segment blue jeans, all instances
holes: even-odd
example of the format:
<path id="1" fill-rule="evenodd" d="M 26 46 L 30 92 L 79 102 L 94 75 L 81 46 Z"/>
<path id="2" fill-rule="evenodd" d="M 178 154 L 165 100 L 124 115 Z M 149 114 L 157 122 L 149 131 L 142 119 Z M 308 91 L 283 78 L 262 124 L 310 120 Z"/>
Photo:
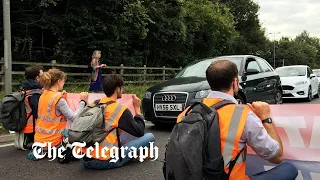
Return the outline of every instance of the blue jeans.
<path id="1" fill-rule="evenodd" d="M 284 162 L 280 164 L 272 169 L 271 169 L 267 171 L 261 172 L 257 174 L 250 176 L 250 180 L 295 180 L 298 174 L 298 171 L 296 167 L 290 163 L 286 162 Z"/>
<path id="2" fill-rule="evenodd" d="M 154 142 L 154 137 L 152 133 L 148 133 L 143 136 L 139 138 L 135 138 L 127 143 L 126 143 L 122 146 L 126 147 L 127 145 L 128 149 L 129 150 L 125 150 L 125 153 L 126 157 L 121 160 L 123 161 L 120 161 L 120 159 L 116 162 L 110 162 L 110 160 L 105 161 L 103 160 L 94 159 L 89 161 L 84 161 L 86 160 L 81 159 L 82 164 L 85 168 L 92 169 L 111 169 L 120 167 L 129 162 L 131 159 L 128 155 L 128 154 L 130 151 L 130 147 L 134 147 L 138 149 L 140 147 L 150 147 L 150 142 Z M 137 151 L 138 156 L 139 155 L 139 151 Z M 127 140 L 121 140 L 124 141 L 129 141 Z"/>

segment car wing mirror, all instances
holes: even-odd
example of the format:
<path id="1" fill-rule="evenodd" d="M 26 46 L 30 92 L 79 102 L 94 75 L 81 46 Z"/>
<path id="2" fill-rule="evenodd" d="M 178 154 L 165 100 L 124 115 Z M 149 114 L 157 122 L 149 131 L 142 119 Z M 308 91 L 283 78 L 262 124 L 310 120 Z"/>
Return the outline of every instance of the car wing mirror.
<path id="1" fill-rule="evenodd" d="M 241 79 L 244 83 L 247 79 L 247 77 L 245 73 L 241 76 Z"/>
<path id="2" fill-rule="evenodd" d="M 258 74 L 261 72 L 256 69 L 247 69 L 245 73 L 245 75 L 251 75 Z"/>
<path id="3" fill-rule="evenodd" d="M 310 77 L 311 79 L 316 77 L 316 75 L 315 74 L 311 74 Z"/>

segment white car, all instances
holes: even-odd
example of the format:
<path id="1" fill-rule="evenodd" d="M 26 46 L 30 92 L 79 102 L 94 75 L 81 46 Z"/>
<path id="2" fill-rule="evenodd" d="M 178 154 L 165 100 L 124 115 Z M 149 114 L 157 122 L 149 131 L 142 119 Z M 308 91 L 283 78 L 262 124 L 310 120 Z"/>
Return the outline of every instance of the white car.
<path id="1" fill-rule="evenodd" d="M 319 82 L 320 82 L 320 69 L 314 69 L 312 70 L 315 75 L 316 75 Z"/>
<path id="2" fill-rule="evenodd" d="M 303 98 L 307 100 L 307 101 L 311 101 L 314 97 L 319 97 L 319 81 L 309 66 L 303 65 L 296 65 L 292 66 L 286 66 L 277 68 L 275 71 L 279 74 L 283 91 L 283 98 Z"/>

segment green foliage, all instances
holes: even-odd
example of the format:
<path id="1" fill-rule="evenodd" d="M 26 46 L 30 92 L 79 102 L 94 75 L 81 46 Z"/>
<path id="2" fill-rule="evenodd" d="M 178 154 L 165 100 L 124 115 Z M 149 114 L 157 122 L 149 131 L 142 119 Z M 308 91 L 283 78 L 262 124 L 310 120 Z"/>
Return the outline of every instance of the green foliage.
<path id="1" fill-rule="evenodd" d="M 264 52 L 263 57 L 269 60 L 269 64 L 270 62 L 273 66 L 273 54 L 274 44 L 275 42 L 276 54 L 276 67 L 282 66 L 284 60 L 285 65 L 308 65 L 313 68 L 320 68 L 319 63 L 320 63 L 319 54 L 320 50 L 320 46 L 319 39 L 315 37 L 310 37 L 308 33 L 304 31 L 294 39 L 291 39 L 287 37 L 282 37 L 279 41 L 273 42 L 268 42 L 268 43 Z"/>
<path id="2" fill-rule="evenodd" d="M 235 38 L 231 40 L 230 45 L 230 49 L 229 54 L 253 54 L 258 55 L 264 47 L 266 43 L 266 37 L 264 36 L 265 32 L 261 27 L 260 22 L 258 17 L 259 5 L 254 2 L 250 0 L 228 0 L 226 4 L 230 9 L 230 12 L 234 15 L 235 27 L 236 31 L 240 33 L 240 36 Z"/>
<path id="3" fill-rule="evenodd" d="M 259 5 L 252 0 L 135 0 L 93 0 L 89 1 L 79 0 L 75 1 L 67 0 L 35 0 L 31 1 L 11 1 L 12 45 L 13 61 L 33 61 L 50 62 L 53 58 L 59 63 L 88 64 L 91 59 L 92 52 L 97 49 L 102 51 L 102 62 L 110 66 L 124 64 L 128 66 L 158 66 L 175 67 L 184 66 L 188 63 L 197 59 L 228 54 L 251 54 L 264 57 L 270 62 L 273 58 L 273 44 L 265 36 L 258 17 Z M 276 58 L 277 66 L 282 65 L 282 59 L 285 59 L 286 64 L 307 64 L 314 67 L 319 67 L 320 55 L 319 39 L 311 36 L 304 30 L 296 39 L 292 40 L 285 38 L 275 43 L 277 54 Z M 4 44 L 0 44 L 1 49 Z"/>
<path id="4" fill-rule="evenodd" d="M 188 52 L 192 54 L 196 59 L 220 55 L 227 47 L 228 40 L 236 36 L 237 34 L 234 28 L 233 16 L 225 5 L 204 0 L 195 0 L 193 1 L 186 1 L 184 6 L 185 12 L 185 21 L 187 28 L 187 37 L 188 41 L 187 48 Z"/>

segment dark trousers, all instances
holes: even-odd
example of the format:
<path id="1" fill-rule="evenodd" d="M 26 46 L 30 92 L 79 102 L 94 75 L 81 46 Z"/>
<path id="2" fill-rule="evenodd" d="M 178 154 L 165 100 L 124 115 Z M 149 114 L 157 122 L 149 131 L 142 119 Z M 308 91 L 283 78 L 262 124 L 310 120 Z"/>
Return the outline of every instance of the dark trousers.
<path id="1" fill-rule="evenodd" d="M 250 176 L 250 180 L 295 180 L 298 174 L 298 171 L 296 167 L 290 163 L 286 162 L 284 162 L 280 164 L 272 169 L 271 169 L 267 171 L 261 172 L 257 174 Z"/>

